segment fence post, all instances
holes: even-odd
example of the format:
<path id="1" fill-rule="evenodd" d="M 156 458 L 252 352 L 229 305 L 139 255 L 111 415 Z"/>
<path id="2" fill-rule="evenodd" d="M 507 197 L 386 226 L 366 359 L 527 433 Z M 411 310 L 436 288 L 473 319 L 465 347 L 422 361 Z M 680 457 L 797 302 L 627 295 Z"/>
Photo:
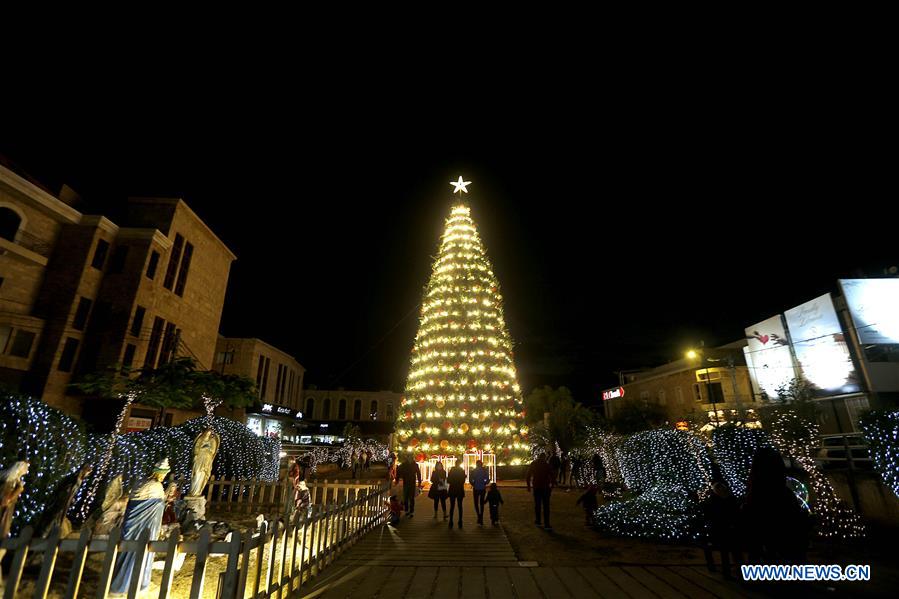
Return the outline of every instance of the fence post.
<path id="1" fill-rule="evenodd" d="M 75 599 L 78 593 L 85 563 L 86 562 L 88 546 L 91 534 L 91 527 L 84 526 L 81 531 L 73 559 L 66 591 L 65 595 L 66 599 Z"/>
<path id="2" fill-rule="evenodd" d="M 171 584 L 174 572 L 174 562 L 177 557 L 177 549 L 180 538 L 180 528 L 177 527 L 172 529 L 167 540 L 165 565 L 160 583 L 160 588 L 159 599 L 165 599 L 171 591 Z"/>
<path id="3" fill-rule="evenodd" d="M 231 532 L 231 540 L 228 552 L 228 559 L 225 572 L 225 576 L 220 595 L 222 599 L 236 599 L 235 592 L 239 568 L 239 563 L 241 544 L 241 533 L 237 530 Z"/>
<path id="4" fill-rule="evenodd" d="M 112 568 L 118 552 L 118 545 L 122 531 L 121 527 L 116 527 L 110 531 L 107 543 L 107 550 L 105 556 L 97 589 L 97 599 L 103 599 L 107 596 L 112 577 Z"/>
<path id="5" fill-rule="evenodd" d="M 308 507 L 306 511 L 303 515 L 303 529 L 301 547 L 301 555 L 299 573 L 299 578 L 297 586 L 297 590 L 301 588 L 303 583 L 303 576 L 307 568 L 308 561 L 306 557 L 307 545 L 307 536 L 309 521 L 309 511 Z"/>
<path id="6" fill-rule="evenodd" d="M 245 533 L 246 539 L 242 553 L 241 566 L 239 573 L 236 591 L 234 595 L 234 599 L 244 599 L 249 569 L 250 554 L 253 547 L 253 534 L 252 529 L 248 529 Z"/>
<path id="7" fill-rule="evenodd" d="M 203 588 L 210 546 L 211 526 L 207 524 L 201 531 L 197 544 L 197 551 L 195 559 L 195 564 L 190 594 L 190 599 L 200 599 L 203 594 Z"/>
<path id="8" fill-rule="evenodd" d="M 33 528 L 27 525 L 18 539 L 18 545 L 11 564 L 4 594 L 4 599 L 14 599 L 25 563 L 25 559 L 29 550 L 29 545 L 33 535 Z"/>
<path id="9" fill-rule="evenodd" d="M 145 567 L 144 560 L 148 558 L 147 551 L 147 546 L 150 541 L 150 529 L 145 529 L 139 536 L 137 540 L 138 546 L 137 550 L 134 554 L 134 559 L 128 593 L 128 599 L 135 599 L 139 591 L 139 587 L 143 576 L 143 571 Z"/>
<path id="10" fill-rule="evenodd" d="M 58 526 L 54 525 L 49 536 L 47 537 L 44 552 L 44 557 L 37 584 L 34 592 L 34 596 L 40 598 L 46 597 L 49 587 L 59 548 L 60 531 Z"/>
<path id="11" fill-rule="evenodd" d="M 274 575 L 275 561 L 277 554 L 277 548 L 278 538 L 280 531 L 280 523 L 279 519 L 275 518 L 272 530 L 271 544 L 268 550 L 269 559 L 268 560 L 268 567 L 266 568 L 265 587 L 264 591 L 267 598 L 271 588 L 272 580 Z"/>
<path id="12" fill-rule="evenodd" d="M 253 597 L 257 597 L 259 594 L 259 588 L 262 576 L 263 558 L 263 553 L 266 542 L 268 527 L 268 523 L 263 521 L 258 538 L 259 542 L 257 552 L 257 556 L 256 571 L 254 585 Z"/>

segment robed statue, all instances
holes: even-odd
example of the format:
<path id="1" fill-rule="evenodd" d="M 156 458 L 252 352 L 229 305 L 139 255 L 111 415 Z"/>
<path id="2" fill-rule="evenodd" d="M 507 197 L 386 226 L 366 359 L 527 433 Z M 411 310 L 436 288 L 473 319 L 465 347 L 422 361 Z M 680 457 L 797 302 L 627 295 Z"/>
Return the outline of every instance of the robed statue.
<path id="1" fill-rule="evenodd" d="M 159 538 L 166 501 L 166 495 L 162 483 L 170 469 L 168 459 L 163 459 L 155 465 L 148 479 L 130 494 L 124 516 L 122 527 L 122 540 L 137 540 L 145 531 L 149 531 L 149 537 L 151 541 Z M 128 591 L 132 575 L 140 576 L 139 588 L 143 590 L 149 587 L 153 557 L 153 552 L 144 553 L 142 564 L 137 564 L 136 552 L 126 551 L 118 555 L 115 565 L 113 579 L 111 583 L 110 592 L 114 594 L 122 594 Z"/>
<path id="2" fill-rule="evenodd" d="M 28 473 L 29 463 L 25 461 L 17 461 L 8 468 L 0 473 L 0 542 L 6 538 L 10 531 L 17 501 L 24 490 L 24 484 L 23 477 Z M 0 548 L 0 560 L 6 552 L 5 549 Z"/>
<path id="3" fill-rule="evenodd" d="M 194 497 L 201 496 L 210 476 L 215 456 L 220 444 L 220 437 L 215 431 L 209 428 L 199 435 L 196 440 L 194 446 L 192 468 L 190 484 L 188 495 Z"/>

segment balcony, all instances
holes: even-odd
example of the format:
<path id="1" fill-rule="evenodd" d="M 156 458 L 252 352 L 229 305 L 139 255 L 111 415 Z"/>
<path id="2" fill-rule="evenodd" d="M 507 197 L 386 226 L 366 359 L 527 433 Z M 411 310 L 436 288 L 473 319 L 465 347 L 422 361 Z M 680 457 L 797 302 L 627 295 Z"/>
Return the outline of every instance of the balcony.
<path id="1" fill-rule="evenodd" d="M 9 253 L 12 256 L 24 261 L 46 267 L 52 248 L 51 244 L 23 230 L 20 230 L 16 233 L 14 241 L 0 236 L 0 255 Z"/>

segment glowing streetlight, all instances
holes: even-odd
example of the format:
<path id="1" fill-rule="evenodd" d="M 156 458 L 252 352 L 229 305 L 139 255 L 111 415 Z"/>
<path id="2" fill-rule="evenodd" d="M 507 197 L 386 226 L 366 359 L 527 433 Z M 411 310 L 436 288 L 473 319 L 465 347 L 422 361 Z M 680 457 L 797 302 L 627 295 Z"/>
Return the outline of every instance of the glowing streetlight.
<path id="1" fill-rule="evenodd" d="M 690 349 L 692 350 L 687 351 L 686 356 L 687 359 L 695 359 L 698 357 L 698 353 L 694 350 Z"/>

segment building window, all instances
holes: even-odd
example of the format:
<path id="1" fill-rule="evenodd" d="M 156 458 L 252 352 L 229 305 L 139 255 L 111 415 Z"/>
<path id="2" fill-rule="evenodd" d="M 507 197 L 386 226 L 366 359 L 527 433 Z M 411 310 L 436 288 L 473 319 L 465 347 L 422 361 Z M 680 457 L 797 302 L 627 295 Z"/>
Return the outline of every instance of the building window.
<path id="1" fill-rule="evenodd" d="M 144 364 L 145 367 L 154 368 L 155 366 L 160 342 L 165 321 L 159 317 L 155 317 L 153 323 L 149 342 Z"/>
<path id="2" fill-rule="evenodd" d="M 111 274 L 115 274 L 122 273 L 124 270 L 129 249 L 129 246 L 125 245 L 117 245 L 112 255 L 110 262 L 110 267 L 108 272 Z"/>
<path id="3" fill-rule="evenodd" d="M 393 403 L 388 401 L 386 405 L 386 413 L 387 421 L 393 421 L 395 416 L 394 417 L 394 412 Z"/>
<path id="4" fill-rule="evenodd" d="M 278 364 L 276 379 L 275 396 L 275 402 L 281 403 L 281 396 L 283 375 L 284 367 L 282 364 Z"/>
<path id="5" fill-rule="evenodd" d="M 265 362 L 265 356 L 260 355 L 258 360 L 256 380 L 256 386 L 261 398 L 261 388 L 264 370 Z"/>
<path id="6" fill-rule="evenodd" d="M 0 325 L 0 354 L 5 353 L 8 344 L 12 333 L 12 327 L 8 325 Z"/>
<path id="7" fill-rule="evenodd" d="M 184 239 L 180 234 L 176 234 L 175 240 L 170 255 L 170 257 L 165 276 L 163 286 L 167 289 L 171 290 L 174 284 L 179 262 L 181 258 L 184 243 Z"/>
<path id="8" fill-rule="evenodd" d="M 79 340 L 70 337 L 66 339 L 58 365 L 58 370 L 64 372 L 71 372 L 75 357 L 79 344 Z"/>
<path id="9" fill-rule="evenodd" d="M 160 256 L 159 252 L 154 250 L 151 253 L 146 273 L 146 277 L 152 280 L 155 276 Z"/>
<path id="10" fill-rule="evenodd" d="M 701 386 L 698 382 L 693 384 L 694 399 L 696 402 L 703 403 L 703 395 Z"/>
<path id="11" fill-rule="evenodd" d="M 650 396 L 649 391 L 641 391 L 640 394 L 640 399 L 646 401 L 648 401 Z"/>
<path id="12" fill-rule="evenodd" d="M 681 404 L 685 403 L 684 402 L 682 387 L 679 386 L 675 387 L 675 395 L 677 403 Z"/>
<path id="13" fill-rule="evenodd" d="M 143 326 L 143 322 L 145 317 L 145 308 L 138 305 L 135 310 L 134 319 L 133 317 L 130 333 L 132 336 L 139 337 L 141 336 L 141 330 Z"/>
<path id="14" fill-rule="evenodd" d="M 179 296 L 183 296 L 187 278 L 191 262 L 193 250 L 193 245 L 187 241 L 185 247 L 177 281 L 174 292 Z"/>
<path id="15" fill-rule="evenodd" d="M 340 399 L 338 406 L 338 420 L 346 420 L 346 399 Z"/>
<path id="16" fill-rule="evenodd" d="M 361 408 L 362 404 L 360 399 L 354 400 L 353 416 L 353 420 L 361 420 Z"/>
<path id="17" fill-rule="evenodd" d="M 263 371 L 262 384 L 261 389 L 261 393 L 260 397 L 264 399 L 266 395 L 268 378 L 270 367 L 270 358 L 265 357 Z"/>
<path id="18" fill-rule="evenodd" d="M 98 239 L 97 245 L 91 264 L 91 266 L 102 271 L 110 246 L 110 244 L 106 241 L 102 239 Z"/>
<path id="19" fill-rule="evenodd" d="M 91 300 L 83 297 L 80 297 L 78 305 L 74 317 L 72 326 L 77 330 L 82 331 L 85 329 L 92 302 Z"/>
<path id="20" fill-rule="evenodd" d="M 122 364 L 122 368 L 123 372 L 127 373 L 132 367 L 136 351 L 136 346 L 133 344 L 127 344 L 125 350 Z"/>
<path id="21" fill-rule="evenodd" d="M 21 224 L 21 216 L 13 210 L 7 207 L 2 207 L 0 210 L 0 237 L 4 238 L 10 241 L 14 242 L 20 226 Z"/>
<path id="22" fill-rule="evenodd" d="M 667 396 L 666 391 L 664 388 L 660 388 L 657 393 L 658 401 L 659 405 L 663 405 L 663 406 L 667 404 Z"/>
<path id="23" fill-rule="evenodd" d="M 219 352 L 216 355 L 216 364 L 232 364 L 233 362 L 235 350 L 227 350 L 229 351 Z"/>
<path id="24" fill-rule="evenodd" d="M 315 403 L 314 401 L 314 397 L 309 397 L 306 402 L 306 406 L 305 417 L 310 418 L 314 418 L 314 407 Z"/>
<path id="25" fill-rule="evenodd" d="M 175 356 L 177 351 L 176 330 L 175 324 L 170 322 L 166 324 L 165 331 L 163 338 L 162 349 L 161 355 L 159 359 L 159 364 L 168 364 Z"/>
<path id="26" fill-rule="evenodd" d="M 36 336 L 35 332 L 26 331 L 21 329 L 16 331 L 9 354 L 16 357 L 27 358 L 30 354 L 31 349 Z"/>
<path id="27" fill-rule="evenodd" d="M 321 418 L 325 420 L 330 419 L 331 403 L 330 398 L 327 398 L 323 401 Z"/>
<path id="28" fill-rule="evenodd" d="M 371 402 L 370 411 L 370 419 L 373 420 L 377 420 L 378 412 L 378 403 L 377 401 L 373 401 Z"/>

